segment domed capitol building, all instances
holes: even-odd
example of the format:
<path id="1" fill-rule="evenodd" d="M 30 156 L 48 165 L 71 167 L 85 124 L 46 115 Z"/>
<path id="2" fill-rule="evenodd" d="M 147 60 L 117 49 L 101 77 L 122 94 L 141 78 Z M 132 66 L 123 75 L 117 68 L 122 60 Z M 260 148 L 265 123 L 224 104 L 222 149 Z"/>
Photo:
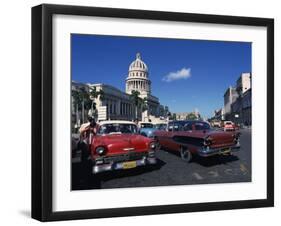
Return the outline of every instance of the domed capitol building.
<path id="1" fill-rule="evenodd" d="M 151 94 L 152 86 L 151 82 L 149 78 L 149 73 L 147 65 L 142 61 L 140 53 L 136 53 L 136 59 L 130 64 L 127 77 L 125 81 L 125 93 L 117 88 L 107 84 L 97 83 L 99 84 L 85 84 L 79 83 L 72 81 L 72 89 L 74 90 L 79 88 L 84 87 L 88 90 L 95 88 L 97 92 L 102 91 L 103 93 L 102 98 L 100 97 L 95 98 L 94 101 L 96 104 L 97 112 L 97 116 L 98 121 L 105 120 L 134 120 L 136 117 L 141 121 L 149 122 L 148 121 L 156 122 L 154 123 L 163 121 L 163 117 L 166 116 L 168 109 L 159 103 L 159 99 Z M 137 111 L 136 109 L 134 101 L 131 95 L 135 91 L 139 91 L 139 96 L 143 101 L 143 106 L 138 106 Z M 72 112 L 77 119 L 77 114 L 74 109 Z M 81 115 L 81 111 L 79 114 Z"/>

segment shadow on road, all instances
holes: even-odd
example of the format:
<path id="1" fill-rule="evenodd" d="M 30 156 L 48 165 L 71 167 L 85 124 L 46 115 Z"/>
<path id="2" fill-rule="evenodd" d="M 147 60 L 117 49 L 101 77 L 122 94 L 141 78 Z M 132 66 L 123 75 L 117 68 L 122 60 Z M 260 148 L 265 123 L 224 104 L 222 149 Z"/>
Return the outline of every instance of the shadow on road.
<path id="1" fill-rule="evenodd" d="M 195 162 L 205 167 L 211 167 L 215 165 L 219 165 L 226 164 L 231 162 L 238 161 L 239 159 L 237 156 L 233 155 L 216 155 L 214 156 L 206 157 L 194 156 L 192 162 Z"/>
<path id="2" fill-rule="evenodd" d="M 201 165 L 202 166 L 207 167 L 211 167 L 217 165 L 225 164 L 239 160 L 239 159 L 237 156 L 233 155 L 216 155 L 208 157 L 201 157 L 197 155 L 193 155 L 192 159 L 190 163 L 196 163 Z M 181 154 L 177 151 L 173 151 L 165 149 L 165 152 L 167 152 L 170 154 L 175 155 L 179 158 L 181 158 L 180 155 Z"/>
<path id="3" fill-rule="evenodd" d="M 150 172 L 156 170 L 158 170 L 167 163 L 159 159 L 157 159 L 157 163 L 153 165 L 148 165 L 135 168 L 131 169 L 123 170 L 118 170 L 110 172 L 106 172 L 99 174 L 103 181 L 107 181 L 113 179 L 119 178 L 136 176 L 142 174 Z"/>
<path id="4" fill-rule="evenodd" d="M 103 172 L 95 175 L 91 174 L 91 168 L 88 164 L 88 166 L 83 166 L 80 164 L 72 164 L 72 190 L 77 190 L 96 189 L 101 188 L 101 185 L 103 181 L 108 181 L 114 179 L 126 177 L 131 177 L 151 172 L 155 170 L 158 170 L 167 163 L 159 159 L 157 159 L 157 163 L 154 165 L 148 165 L 135 168 L 131 169 Z"/>

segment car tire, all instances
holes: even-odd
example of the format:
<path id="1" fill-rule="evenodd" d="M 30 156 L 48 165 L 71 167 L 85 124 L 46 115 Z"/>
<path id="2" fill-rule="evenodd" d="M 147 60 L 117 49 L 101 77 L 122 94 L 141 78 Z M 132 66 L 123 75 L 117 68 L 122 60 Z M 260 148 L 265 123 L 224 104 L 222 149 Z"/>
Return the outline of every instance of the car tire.
<path id="1" fill-rule="evenodd" d="M 188 163 L 190 162 L 192 158 L 192 153 L 187 149 L 189 148 L 181 146 L 180 149 L 180 153 L 182 160 L 183 160 Z"/>

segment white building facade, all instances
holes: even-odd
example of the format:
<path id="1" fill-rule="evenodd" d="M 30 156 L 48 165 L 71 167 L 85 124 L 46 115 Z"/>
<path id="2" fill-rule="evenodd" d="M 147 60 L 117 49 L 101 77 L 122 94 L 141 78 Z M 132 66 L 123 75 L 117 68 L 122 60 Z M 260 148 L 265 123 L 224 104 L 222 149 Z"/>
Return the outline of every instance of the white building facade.
<path id="1" fill-rule="evenodd" d="M 125 80 L 125 93 L 117 88 L 110 85 L 98 83 L 96 84 L 85 84 L 89 90 L 94 89 L 98 92 L 102 91 L 103 95 L 93 99 L 97 110 L 95 116 L 98 121 L 105 120 L 133 120 L 137 118 L 138 120 L 147 122 L 149 121 L 156 122 L 163 121 L 164 111 L 163 109 L 168 108 L 163 106 L 159 104 L 159 99 L 151 94 L 151 82 L 149 78 L 149 73 L 147 65 L 143 62 L 139 53 L 137 53 L 135 60 L 130 64 L 127 77 Z M 144 108 L 141 106 L 137 106 L 137 111 L 133 100 L 131 96 L 133 90 L 139 92 L 139 97 L 144 100 L 146 108 Z M 74 84 L 81 86 L 81 83 L 72 82 L 72 89 L 75 89 L 76 85 Z"/>
<path id="2" fill-rule="evenodd" d="M 225 91 L 224 98 L 224 114 L 226 115 L 226 119 L 231 113 L 231 107 L 232 103 L 234 103 L 238 97 L 238 94 L 235 87 L 231 87 L 231 86 Z"/>
<path id="3" fill-rule="evenodd" d="M 227 89 L 224 95 L 224 119 L 226 120 L 230 120 L 236 123 L 237 124 L 241 124 L 249 126 L 252 124 L 252 111 L 251 104 L 252 106 L 251 83 L 251 73 L 242 73 L 239 77 L 236 82 L 236 86 L 235 87 L 231 87 L 231 86 Z"/>

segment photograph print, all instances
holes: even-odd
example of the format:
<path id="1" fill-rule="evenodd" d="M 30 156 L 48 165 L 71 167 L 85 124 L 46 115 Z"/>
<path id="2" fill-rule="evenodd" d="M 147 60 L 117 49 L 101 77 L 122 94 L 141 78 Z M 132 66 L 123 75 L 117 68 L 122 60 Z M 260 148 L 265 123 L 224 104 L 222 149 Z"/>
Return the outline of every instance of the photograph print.
<path id="1" fill-rule="evenodd" d="M 252 181 L 251 168 L 252 151 L 251 144 L 252 106 L 251 94 L 252 66 L 252 47 L 250 42 L 241 42 L 159 38 L 116 36 L 73 33 L 71 37 L 71 129 L 71 186 L 71 190 L 77 190 L 187 185 L 223 183 L 243 183 Z"/>

